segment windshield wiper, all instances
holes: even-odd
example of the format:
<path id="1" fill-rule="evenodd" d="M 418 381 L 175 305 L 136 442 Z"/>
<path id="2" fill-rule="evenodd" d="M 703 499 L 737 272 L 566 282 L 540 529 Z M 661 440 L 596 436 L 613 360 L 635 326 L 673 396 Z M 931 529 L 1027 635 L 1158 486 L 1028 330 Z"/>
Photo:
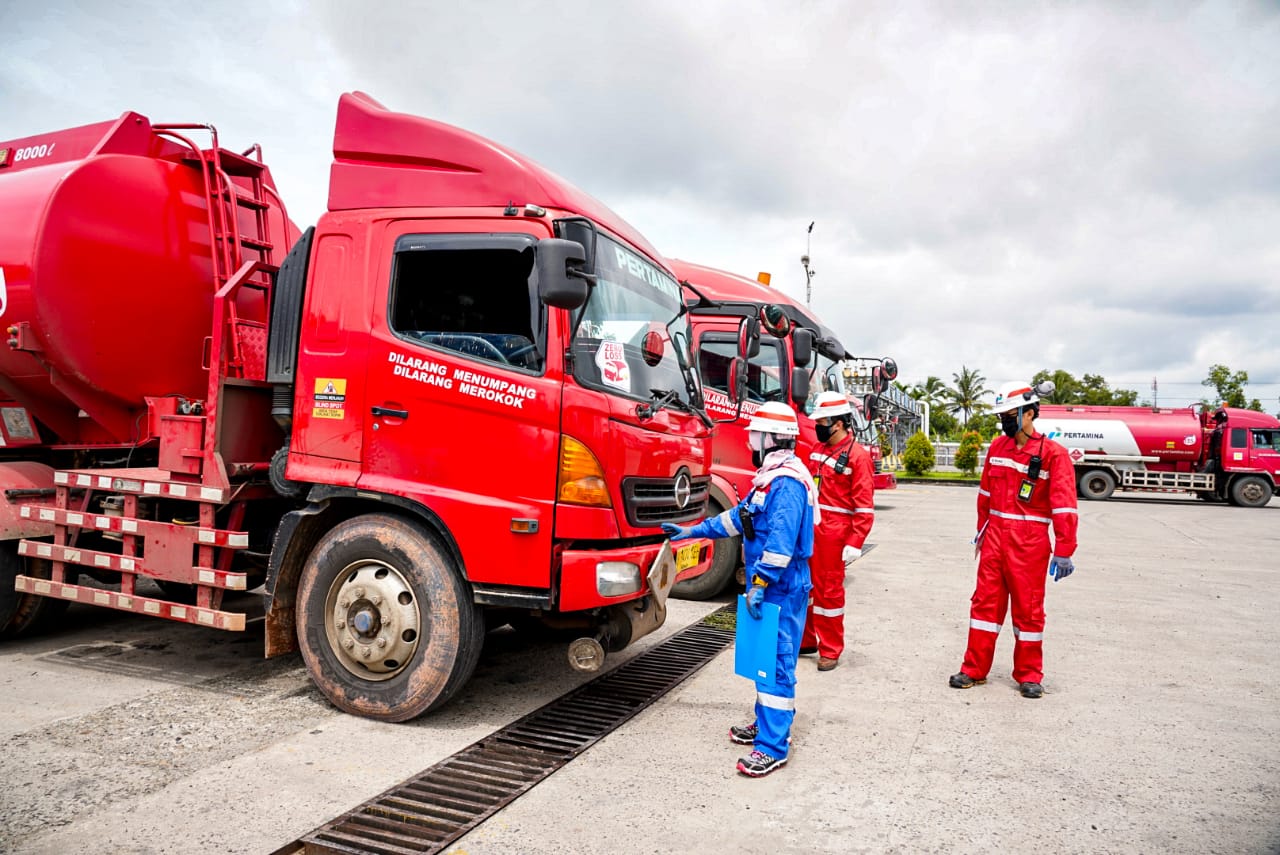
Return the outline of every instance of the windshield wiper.
<path id="1" fill-rule="evenodd" d="M 637 405 L 636 412 L 638 417 L 643 420 L 651 418 L 661 410 L 674 403 L 682 407 L 686 406 L 684 402 L 679 400 L 677 390 L 650 389 L 653 400 L 649 403 L 644 403 Z"/>

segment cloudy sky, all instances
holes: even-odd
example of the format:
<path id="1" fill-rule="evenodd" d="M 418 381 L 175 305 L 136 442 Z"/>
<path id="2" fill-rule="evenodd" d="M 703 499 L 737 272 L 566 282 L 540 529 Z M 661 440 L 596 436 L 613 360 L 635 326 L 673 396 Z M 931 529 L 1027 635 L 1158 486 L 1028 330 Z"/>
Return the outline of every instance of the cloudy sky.
<path id="1" fill-rule="evenodd" d="M 569 179 L 619 212 L 667 255 L 751 275 L 768 270 L 779 289 L 805 300 L 804 252 L 812 255 L 812 307 L 855 353 L 896 358 L 908 383 L 976 367 L 993 387 L 1045 368 L 1097 374 L 1150 400 L 1154 376 L 1162 404 L 1184 404 L 1209 393 L 1199 385 L 1213 362 L 1250 372 L 1249 394 L 1280 410 L 1280 5 L 1257 2 L 988 2 L 984 3 L 676 1 L 559 3 L 410 0 L 162 4 L 124 0 L 103 4 L 45 0 L 8 9 L 0 33 L 0 138 L 11 139 L 139 111 L 156 122 L 213 122 L 229 148 L 261 143 L 294 219 L 307 226 L 323 212 L 335 107 L 342 91 L 363 90 L 390 108 L 460 125 L 522 152 Z"/>

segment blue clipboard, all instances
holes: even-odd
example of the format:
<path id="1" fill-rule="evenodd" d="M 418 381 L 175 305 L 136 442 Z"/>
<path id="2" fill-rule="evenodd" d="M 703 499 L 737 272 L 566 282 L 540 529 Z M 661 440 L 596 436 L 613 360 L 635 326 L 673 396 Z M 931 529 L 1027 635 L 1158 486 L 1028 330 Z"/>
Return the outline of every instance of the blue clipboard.
<path id="1" fill-rule="evenodd" d="M 761 603 L 762 617 L 754 620 L 747 612 L 745 594 L 737 597 L 737 611 L 735 645 L 735 673 L 761 685 L 773 685 L 776 681 L 777 656 L 779 636 L 780 606 L 773 603 Z"/>

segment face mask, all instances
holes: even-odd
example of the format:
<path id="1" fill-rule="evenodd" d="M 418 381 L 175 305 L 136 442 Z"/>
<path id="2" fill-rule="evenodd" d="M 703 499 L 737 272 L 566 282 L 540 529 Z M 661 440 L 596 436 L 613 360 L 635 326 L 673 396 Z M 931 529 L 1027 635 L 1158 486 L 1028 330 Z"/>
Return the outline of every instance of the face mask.
<path id="1" fill-rule="evenodd" d="M 762 432 L 754 431 L 748 431 L 748 444 L 752 451 L 752 460 L 753 466 L 759 468 L 763 463 L 764 456 L 775 450 L 768 435 Z"/>
<path id="2" fill-rule="evenodd" d="M 823 443 L 827 443 L 830 439 L 834 426 L 817 423 L 815 426 L 816 435 L 818 440 Z"/>
<path id="3" fill-rule="evenodd" d="M 1012 438 L 1016 435 L 1020 428 L 1020 417 L 1021 409 L 1017 410 L 1019 411 L 1002 413 L 1000 417 L 1002 430 L 1008 437 Z"/>

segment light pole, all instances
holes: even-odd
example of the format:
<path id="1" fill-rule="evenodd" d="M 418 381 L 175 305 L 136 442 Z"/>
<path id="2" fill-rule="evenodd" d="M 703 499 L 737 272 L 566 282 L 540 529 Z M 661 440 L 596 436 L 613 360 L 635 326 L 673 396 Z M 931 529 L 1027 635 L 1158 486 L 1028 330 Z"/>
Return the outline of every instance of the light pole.
<path id="1" fill-rule="evenodd" d="M 810 255 L 809 255 L 811 236 L 814 222 L 810 222 L 807 232 L 808 236 L 806 242 L 806 253 L 802 255 L 800 260 L 806 275 L 806 305 L 811 305 L 811 281 L 816 272 L 809 267 Z"/>

